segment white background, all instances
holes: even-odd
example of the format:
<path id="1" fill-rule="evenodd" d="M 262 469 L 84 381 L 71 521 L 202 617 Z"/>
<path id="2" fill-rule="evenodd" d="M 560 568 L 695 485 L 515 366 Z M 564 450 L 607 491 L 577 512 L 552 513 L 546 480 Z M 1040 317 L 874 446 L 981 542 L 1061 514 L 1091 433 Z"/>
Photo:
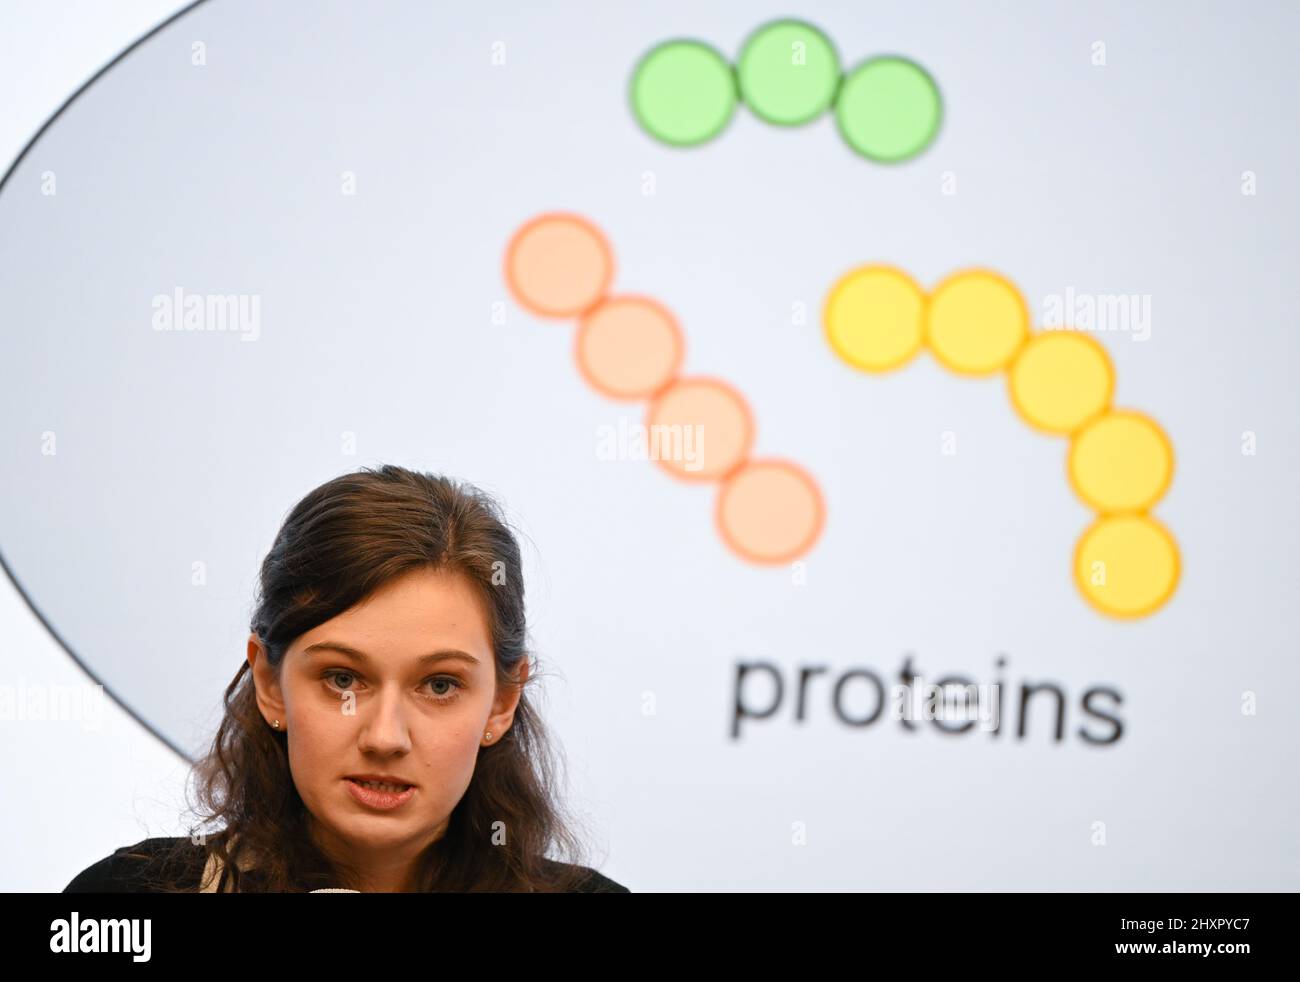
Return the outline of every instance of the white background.
<path id="1" fill-rule="evenodd" d="M 103 726 L 91 736 L 75 721 L 41 723 L 0 720 L 0 781 L 4 786 L 4 834 L 0 838 L 1 889 L 12 891 L 58 891 L 81 869 L 115 849 L 151 835 L 180 835 L 178 813 L 187 765 L 109 699 L 104 700 Z M 0 4 L 0 90 L 6 94 L 0 121 L 0 157 L 5 171 L 43 124 L 77 88 L 128 45 L 184 5 L 164 0 L 6 0 Z M 85 674 L 46 631 L 6 576 L 0 576 L 0 681 L 8 685 L 82 686 L 89 682 Z"/>
<path id="2" fill-rule="evenodd" d="M 611 857 L 600 868 L 633 889 L 1293 889 L 1297 885 L 1295 756 L 1296 338 L 1284 280 L 1296 266 L 1296 140 L 1275 109 L 1295 87 L 1287 8 L 1174 7 L 828 3 L 817 11 L 849 61 L 882 49 L 914 54 L 938 73 L 948 115 L 935 147 L 912 166 L 876 169 L 842 152 L 826 118 L 803 133 L 780 133 L 741 114 L 717 144 L 687 155 L 653 144 L 630 123 L 616 80 L 654 38 L 696 33 L 733 52 L 747 30 L 783 11 L 763 3 L 610 11 L 596 44 L 580 28 L 598 7 L 573 1 L 522 14 L 420 7 L 275 6 L 216 0 L 197 17 L 216 57 L 201 75 L 137 53 L 53 129 L 37 156 L 60 163 L 59 212 L 35 195 L 36 158 L 0 204 L 6 317 L 27 329 L 5 369 L 32 380 L 64 344 L 104 354 L 65 360 L 42 387 L 8 386 L 0 433 L 17 442 L 60 415 L 84 438 L 45 485 L 33 455 L 16 456 L 1 488 L 5 557 L 79 653 L 105 662 L 182 737 L 235 667 L 255 558 L 293 498 L 345 465 L 426 455 L 498 492 L 528 531 L 530 615 L 544 654 L 568 679 L 553 721 Z M 983 263 L 1008 273 L 1039 311 L 1043 295 L 1066 289 L 1154 294 L 1152 339 L 1103 338 L 1117 366 L 1117 401 L 1150 412 L 1171 431 L 1179 467 L 1158 512 L 1184 548 L 1184 578 L 1172 602 L 1154 618 L 1122 626 L 1091 614 L 1068 581 L 1070 547 L 1089 517 L 1065 483 L 1062 442 L 1027 433 L 996 384 L 953 379 L 926 357 L 889 379 L 866 379 L 833 360 L 812 329 L 791 329 L 790 300 L 815 303 L 835 272 L 872 259 L 900 264 L 928 286 L 960 264 Z M 728 376 L 758 409 L 759 452 L 788 453 L 813 469 L 829 499 L 829 522 L 800 591 L 785 574 L 739 565 L 711 534 L 708 491 L 676 485 L 638 461 L 596 462 L 590 434 L 624 414 L 573 379 L 564 326 L 537 324 L 514 308 L 502 332 L 439 330 L 478 322 L 502 291 L 496 263 L 507 232 L 535 211 L 559 204 L 590 212 L 614 239 L 621 288 L 655 292 L 685 320 L 688 370 Z M 184 765 L 111 706 L 104 730 L 90 737 L 75 724 L 5 724 L 6 870 L 11 887 L 56 888 L 91 860 L 147 835 L 175 834 Z M 750 722 L 740 743 L 726 740 L 730 670 L 740 658 L 771 659 L 793 680 L 803 664 L 896 673 L 908 649 L 930 675 L 957 671 L 989 683 L 995 653 L 1011 653 L 1010 678 L 1058 681 L 1071 700 L 1067 741 L 998 741 L 842 727 L 827 713 L 827 678 L 815 682 L 808 720 Z M 266 340 L 236 350 L 250 376 L 221 370 L 231 348 L 160 345 L 136 329 L 161 256 L 180 264 L 171 283 L 234 283 L 251 268 L 268 296 Z M 12 92 L 49 91 L 12 139 L 13 152 L 83 79 L 168 11 L 150 12 L 116 36 L 95 24 L 85 66 L 50 78 L 51 51 L 81 50 L 57 25 L 5 30 Z M 13 596 L 5 681 L 81 683 L 77 670 Z M 1086 747 L 1074 734 L 1082 689 L 1112 683 L 1124 693 L 1125 738 L 1112 748 Z M 219 421 L 202 442 L 181 413 L 158 414 L 146 382 L 200 386 Z M 225 572 L 200 598 L 178 575 L 162 529 Z M 337 225 L 336 170 L 354 166 L 364 177 L 352 227 Z M 485 36 L 511 38 L 509 71 L 471 76 L 458 57 L 487 72 Z M 366 459 L 343 461 L 319 434 L 357 427 Z M 262 402 L 224 398 L 227 382 L 260 382 Z M 163 353 L 201 363 L 169 375 L 145 362 Z M 162 39 L 154 55 L 185 53 L 189 27 Z M 220 140 L 205 145 L 213 105 L 230 109 Z M 106 392 L 109 358 L 139 383 Z M 1242 430 L 1260 431 L 1259 456 L 1238 452 Z M 1259 171 L 1260 196 L 1239 194 L 1243 170 Z M 315 359 L 297 379 L 275 353 Z M 1094 39 L 1109 40 L 1108 66 L 1088 63 Z M 939 455 L 942 431 L 958 433 L 960 454 Z M 657 198 L 637 191 L 645 170 L 659 175 Z M 951 169 L 960 193 L 941 198 L 940 173 Z M 185 522 L 198 483 L 205 520 Z M 643 692 L 657 695 L 657 718 L 638 712 Z M 1244 692 L 1258 693 L 1258 716 L 1240 714 Z M 429 230 L 474 229 L 461 243 Z M 162 658 L 178 638 L 187 658 Z M 354 374 L 340 352 L 366 359 Z"/>

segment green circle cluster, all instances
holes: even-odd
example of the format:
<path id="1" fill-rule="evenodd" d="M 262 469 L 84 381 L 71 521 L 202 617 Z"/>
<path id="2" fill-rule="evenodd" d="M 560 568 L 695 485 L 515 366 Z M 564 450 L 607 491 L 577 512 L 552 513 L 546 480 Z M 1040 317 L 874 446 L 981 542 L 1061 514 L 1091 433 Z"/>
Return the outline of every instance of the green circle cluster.
<path id="1" fill-rule="evenodd" d="M 630 89 L 631 108 L 640 126 L 655 139 L 674 146 L 695 146 L 713 139 L 726 128 L 741 101 L 759 118 L 776 126 L 805 125 L 833 108 L 838 132 L 853 151 L 878 163 L 898 163 L 916 156 L 933 142 L 942 120 L 942 101 L 936 83 L 925 69 L 909 59 L 893 55 L 870 57 L 845 74 L 834 46 L 823 32 L 805 21 L 783 19 L 763 25 L 746 39 L 734 69 L 716 49 L 701 41 L 682 39 L 662 42 L 643 56 L 633 72 Z"/>

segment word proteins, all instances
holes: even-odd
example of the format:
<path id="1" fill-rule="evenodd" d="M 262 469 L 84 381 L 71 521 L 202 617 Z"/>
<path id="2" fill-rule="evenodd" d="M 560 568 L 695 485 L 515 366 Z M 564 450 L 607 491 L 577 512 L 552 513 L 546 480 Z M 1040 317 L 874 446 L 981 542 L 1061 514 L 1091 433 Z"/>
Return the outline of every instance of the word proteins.
<path id="1" fill-rule="evenodd" d="M 1026 739 L 1031 716 L 1039 729 L 1050 721 L 1055 743 L 1064 740 L 1069 699 L 1063 686 L 1051 681 L 1021 681 L 1018 686 L 1007 686 L 1001 678 L 1007 659 L 1000 656 L 996 663 L 999 677 L 987 685 L 956 674 L 928 680 L 914 664 L 914 654 L 906 654 L 895 683 L 887 688 L 884 676 L 871 669 L 859 667 L 841 670 L 825 665 L 798 665 L 789 674 L 771 661 L 737 661 L 734 677 L 731 738 L 739 739 L 742 720 L 778 719 L 789 698 L 788 718 L 801 724 L 821 705 L 828 705 L 831 715 L 846 727 L 867 728 L 887 715 L 909 732 L 930 726 L 942 735 L 957 736 L 978 728 L 997 740 L 1002 734 L 1005 715 L 1012 714 L 1007 729 L 1014 729 L 1014 739 Z M 1124 698 L 1113 686 L 1096 685 L 1084 690 L 1079 699 L 1079 710 L 1086 718 L 1072 732 L 1085 743 L 1100 745 L 1116 743 L 1124 730 L 1120 717 L 1104 710 L 1121 704 Z"/>

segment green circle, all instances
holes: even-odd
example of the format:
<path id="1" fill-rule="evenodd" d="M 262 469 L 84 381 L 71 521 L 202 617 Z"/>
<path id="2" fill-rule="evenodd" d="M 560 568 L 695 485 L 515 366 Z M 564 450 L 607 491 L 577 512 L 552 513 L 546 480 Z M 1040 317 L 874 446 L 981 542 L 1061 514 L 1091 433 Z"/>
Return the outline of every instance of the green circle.
<path id="1" fill-rule="evenodd" d="M 638 64 L 633 74 L 630 93 L 633 112 L 643 129 L 661 142 L 682 146 L 702 144 L 716 136 L 732 118 L 738 99 L 735 76 L 730 66 L 715 49 L 703 43 L 689 40 L 663 42 L 647 53 Z"/>
<path id="2" fill-rule="evenodd" d="M 796 20 L 779 20 L 760 27 L 743 46 L 737 68 L 741 97 L 753 112 L 767 122 L 778 125 L 793 126 L 804 124 L 821 115 L 833 101 L 840 77 L 839 59 L 831 42 L 820 30 L 808 23 Z"/>
<path id="3" fill-rule="evenodd" d="M 894 56 L 882 56 L 864 62 L 846 76 L 838 94 L 835 111 L 838 128 L 846 142 L 858 153 L 875 161 L 889 163 L 905 160 L 918 154 L 932 142 L 938 131 L 942 115 L 942 101 L 935 81 L 921 66 L 905 58 Z"/>

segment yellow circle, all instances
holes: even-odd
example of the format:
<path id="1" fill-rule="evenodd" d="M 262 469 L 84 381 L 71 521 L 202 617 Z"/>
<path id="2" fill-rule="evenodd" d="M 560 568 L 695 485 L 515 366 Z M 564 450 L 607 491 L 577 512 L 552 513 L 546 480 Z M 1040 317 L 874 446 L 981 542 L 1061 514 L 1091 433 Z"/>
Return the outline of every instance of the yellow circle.
<path id="1" fill-rule="evenodd" d="M 834 285 L 826 301 L 823 314 L 824 329 L 828 342 L 839 357 L 853 366 L 867 371 L 884 372 L 901 366 L 920 349 L 923 338 L 924 293 L 908 275 L 892 266 L 867 265 L 849 272 Z"/>
<path id="2" fill-rule="evenodd" d="M 1073 436 L 1068 459 L 1068 471 L 1071 484 L 1083 501 L 1102 513 L 1141 512 L 1151 507 L 1166 491 L 1173 476 L 1173 451 L 1169 440 L 1157 423 L 1142 413 L 1124 410 L 1113 410 L 1094 419 Z"/>
<path id="3" fill-rule="evenodd" d="M 1074 562 L 1076 584 L 1087 600 L 1102 613 L 1118 618 L 1138 618 L 1148 615 L 1164 604 L 1173 593 L 1180 575 L 1180 561 L 1176 542 L 1165 527 L 1149 515 L 1102 516 L 1082 535 L 1076 548 Z"/>
<path id="4" fill-rule="evenodd" d="M 1074 330 L 1038 332 L 1021 348 L 1009 371 L 1008 382 L 1011 399 L 1018 413 L 1034 428 L 1053 434 L 1070 434 L 1109 406 L 1114 384 L 1114 372 L 1108 355 L 1103 347 L 1092 338 Z"/>
<path id="5" fill-rule="evenodd" d="M 927 305 L 926 340 L 938 360 L 951 371 L 967 375 L 987 375 L 1003 369 L 1028 337 L 1029 313 L 1023 297 L 1009 281 L 997 274 L 986 270 L 968 270 L 949 276 L 933 292 Z"/>

